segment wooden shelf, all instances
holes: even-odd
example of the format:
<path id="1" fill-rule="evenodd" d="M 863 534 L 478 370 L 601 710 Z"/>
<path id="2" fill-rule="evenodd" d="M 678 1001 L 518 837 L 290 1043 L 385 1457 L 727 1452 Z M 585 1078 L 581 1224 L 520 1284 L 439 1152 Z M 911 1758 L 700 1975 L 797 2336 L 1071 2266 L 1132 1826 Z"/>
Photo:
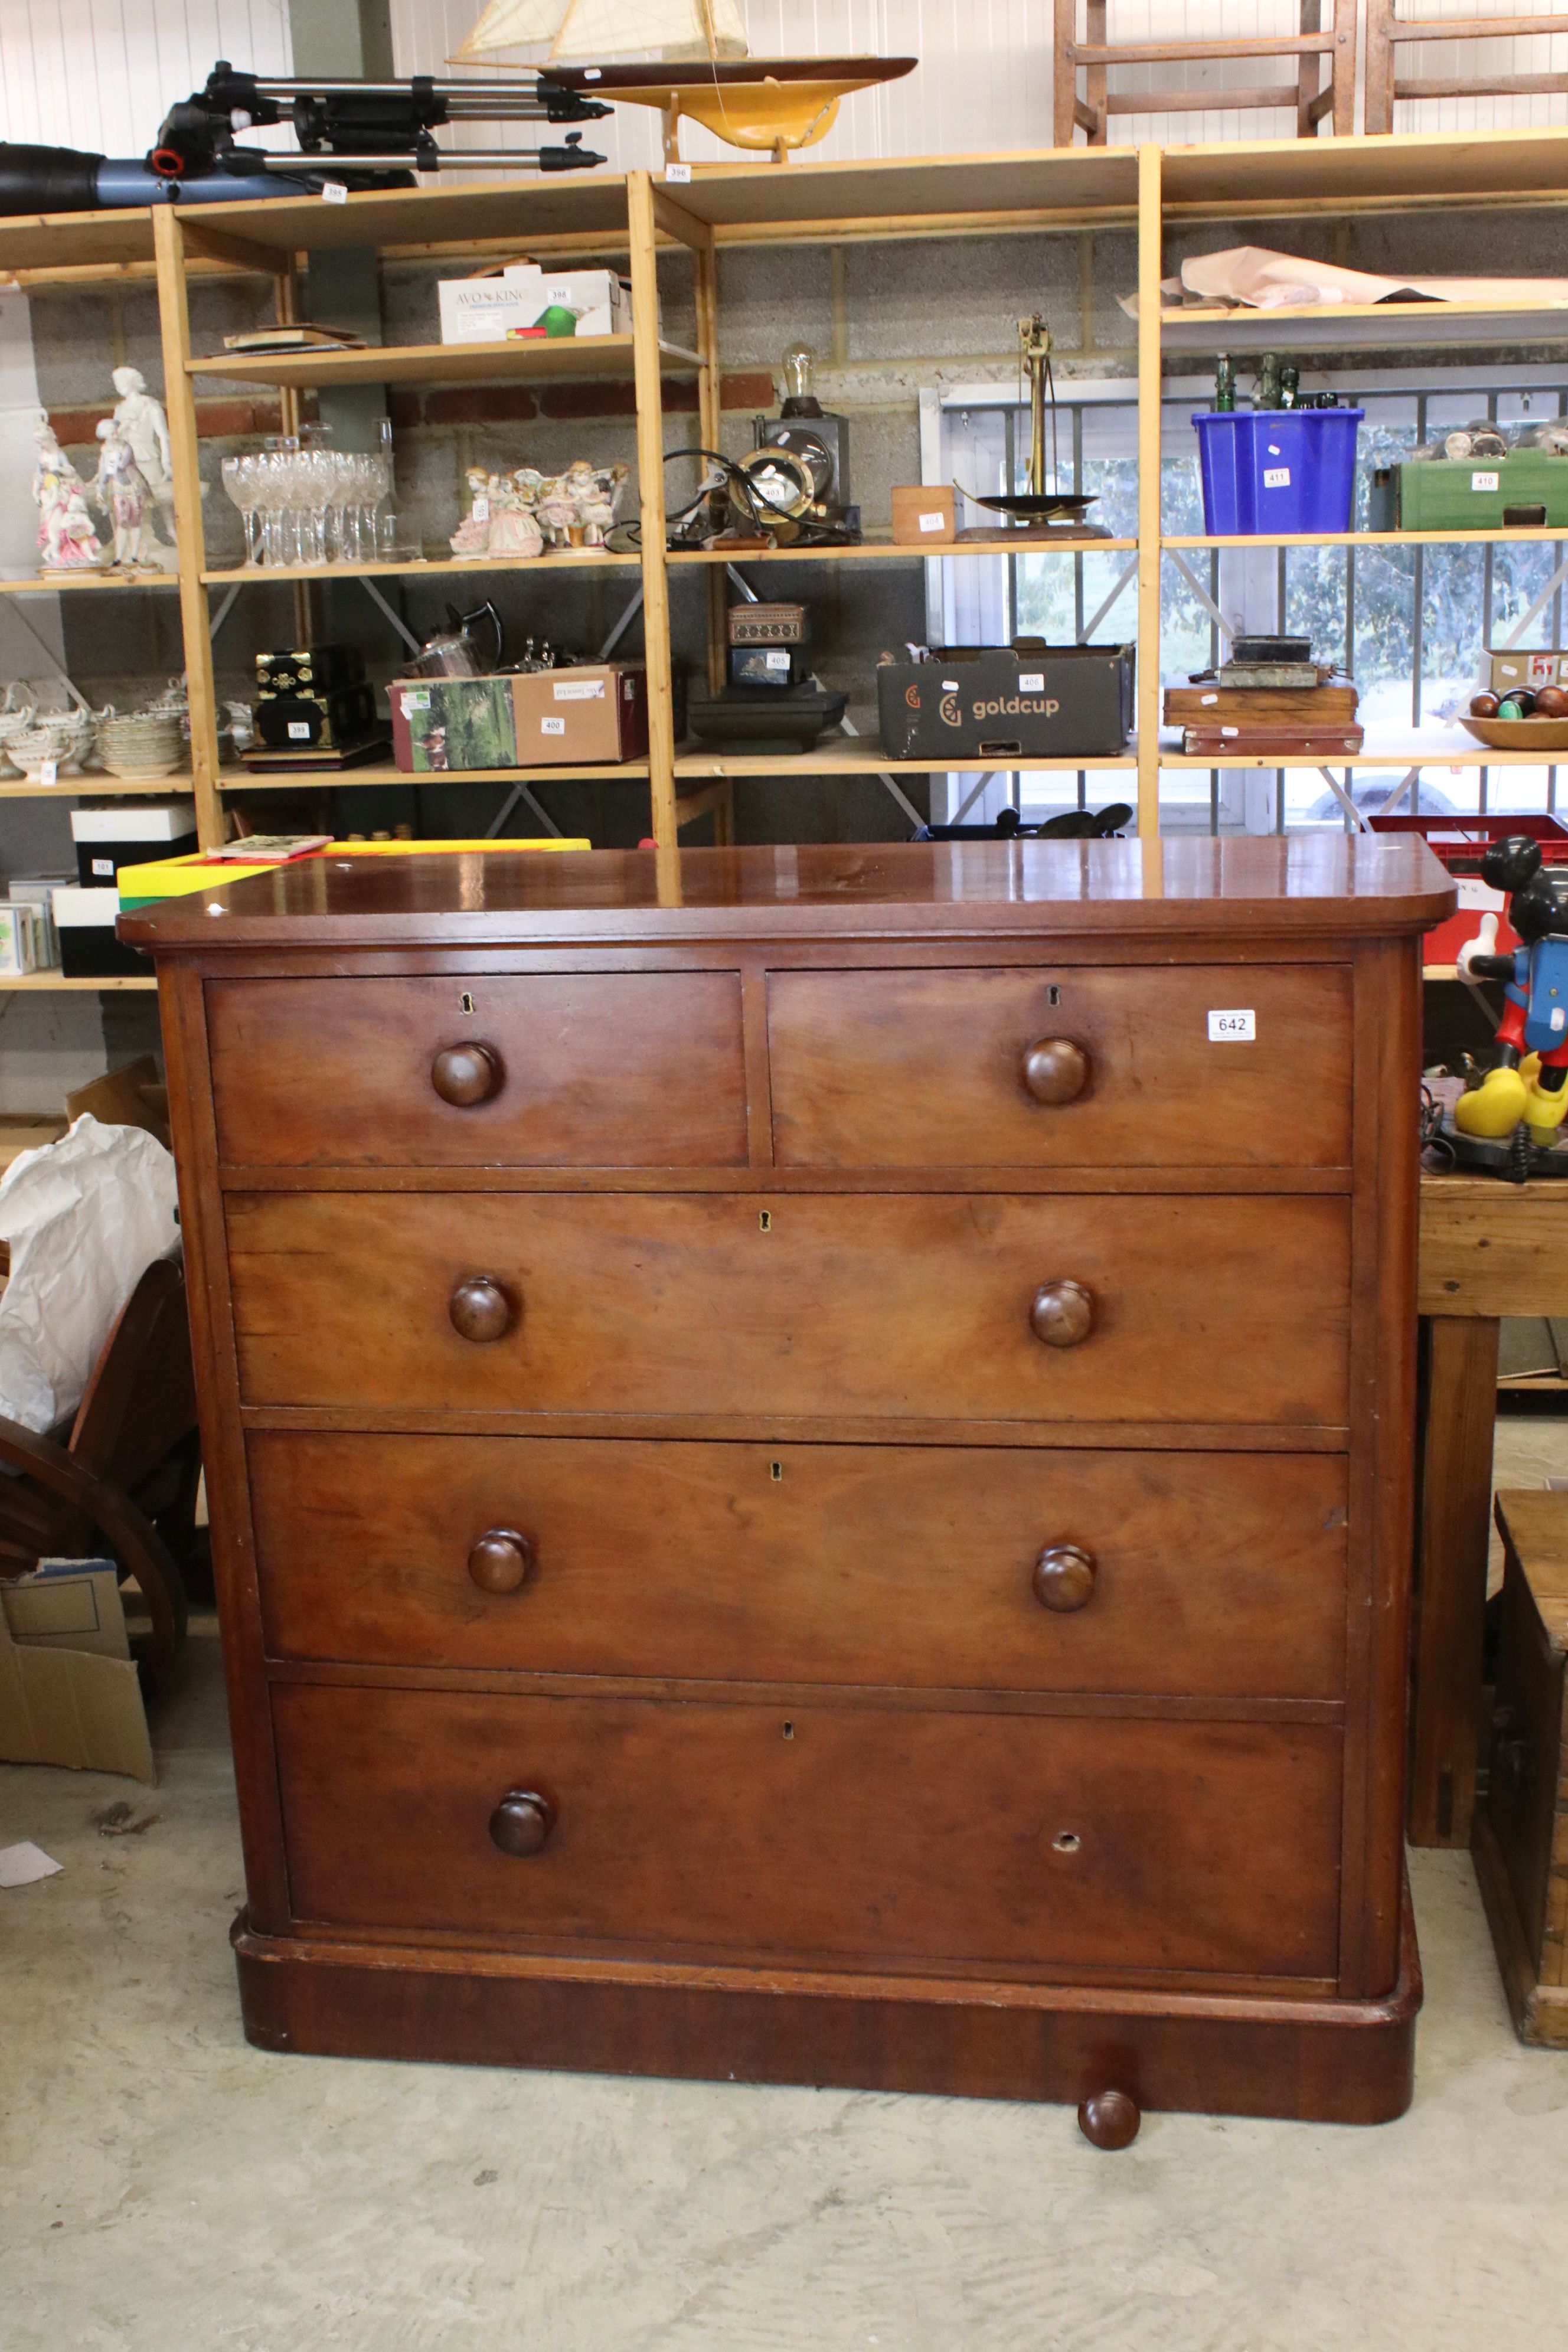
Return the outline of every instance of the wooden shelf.
<path id="1" fill-rule="evenodd" d="M 563 549 L 535 558 L 433 558 L 392 562 L 241 567 L 202 572 L 203 584 L 223 588 L 250 584 L 263 585 L 295 580 L 342 580 L 375 577 L 447 578 L 465 575 L 510 573 L 542 575 L 568 567 L 605 570 L 638 570 L 639 556 L 611 554 L 603 551 Z"/>
<path id="2" fill-rule="evenodd" d="M 898 761 L 890 759 L 861 737 L 802 754 L 773 754 L 685 751 L 676 756 L 675 775 L 680 782 L 749 775 L 915 775 L 960 772 L 1066 772 L 1137 769 L 1135 751 L 1096 757 L 1043 758 L 1001 755 L 990 759 Z"/>
<path id="3" fill-rule="evenodd" d="M 202 204 L 181 213 L 197 251 L 202 228 L 270 252 L 278 268 L 286 268 L 296 253 L 344 247 L 396 248 L 403 258 L 422 250 L 458 257 L 469 246 L 504 239 L 521 259 L 537 237 L 605 237 L 608 250 L 625 250 L 627 237 L 627 182 L 623 174 L 587 171 L 572 174 L 489 173 L 481 180 L 441 185 L 437 174 L 415 188 L 355 192 L 338 204 L 313 194 Z M 0 233 L 0 266 L 9 257 Z"/>
<path id="4" fill-rule="evenodd" d="M 1556 207 L 1568 198 L 1561 130 L 1530 130 L 1303 140 L 1259 140 L 1166 148 L 1161 156 L 1163 208 L 1174 217 L 1242 220 L 1337 212 L 1425 211 L 1436 204 L 1541 203 Z"/>
<path id="5" fill-rule="evenodd" d="M 938 558 L 1052 554 L 1087 554 L 1134 550 L 1139 542 L 1132 539 L 1097 539 L 1054 542 L 1045 547 L 1037 541 L 1026 543 L 1021 533 L 1018 544 L 943 542 L 924 545 L 880 541 L 837 547 L 781 548 L 766 551 L 687 550 L 670 553 L 667 560 L 671 566 L 729 564 L 746 566 L 758 563 L 857 561 L 927 561 Z"/>
<path id="6" fill-rule="evenodd" d="M 19 975 L 0 975 L 0 994 L 14 992 L 95 992 L 154 991 L 157 983 L 154 976 L 68 977 L 56 969 Z"/>
<path id="7" fill-rule="evenodd" d="M 647 793 L 655 838 L 668 850 L 676 843 L 678 783 L 730 825 L 730 777 L 973 773 L 974 755 L 889 762 L 873 740 L 837 740 L 802 755 L 672 745 L 670 579 L 783 565 L 848 566 L 846 580 L 950 557 L 1104 554 L 1120 572 L 1139 550 L 1139 742 L 1109 760 L 997 758 L 998 772 L 1120 771 L 1145 835 L 1157 831 L 1159 772 L 1215 764 L 1159 748 L 1161 341 L 1216 349 L 1251 336 L 1288 348 L 1322 341 L 1568 342 L 1568 303 L 1527 299 L 1500 304 L 1302 306 L 1265 313 L 1222 312 L 1207 303 L 1162 320 L 1159 283 L 1164 230 L 1183 221 L 1310 221 L 1357 213 L 1424 214 L 1441 205 L 1568 210 L 1564 137 L 1547 131 L 1066 149 L 842 163 L 736 159 L 669 173 L 527 175 L 357 194 L 338 202 L 300 195 L 0 224 L 0 269 L 40 269 L 61 285 L 156 268 L 184 588 L 193 622 L 206 591 L 339 579 L 500 580 L 538 569 L 614 572 L 615 603 L 640 588 L 649 687 L 650 754 L 647 761 L 412 775 L 388 766 L 216 777 L 217 694 L 204 627 L 185 651 L 202 779 L 189 781 L 205 844 L 220 840 L 232 796 L 472 782 L 626 782 Z M 691 549 L 668 556 L 662 543 L 666 421 L 648 394 L 657 378 L 695 377 L 697 417 L 679 437 L 719 446 L 722 350 L 719 257 L 724 248 L 1079 231 L 1128 226 L 1137 243 L 1139 476 L 1137 537 L 900 545 L 881 537 L 849 548 Z M 298 390 L 356 385 L 543 384 L 597 377 L 637 387 L 635 426 L 648 545 L 634 556 L 571 551 L 535 559 L 454 558 L 438 541 L 429 559 L 216 569 L 204 554 L 198 393 L 217 386 L 276 388 L 289 419 Z M 351 247 L 408 264 L 476 268 L 515 255 L 627 258 L 636 335 L 192 356 L 187 280 L 216 271 L 262 273 L 289 316 L 302 256 Z M 1170 537 L 1169 553 L 1224 547 L 1477 545 L 1568 541 L 1568 526 L 1518 530 Z M 1457 770 L 1552 765 L 1538 753 L 1417 748 L 1373 748 L 1335 768 Z M 657 341 L 660 258 L 676 245 L 691 257 L 695 351 Z M 724 602 L 717 593 L 705 601 L 709 662 L 721 666 Z M 0 595 L 48 593 L 53 582 L 0 583 Z M 1263 769 L 1279 762 L 1231 753 L 1225 763 Z M 77 577 L 70 586 L 155 584 Z"/>
<path id="8" fill-rule="evenodd" d="M 125 572 L 105 570 L 0 577 L 0 595 L 34 595 L 89 590 L 126 592 L 145 589 L 175 589 L 180 585 L 177 573 L 150 571 Z"/>
<path id="9" fill-rule="evenodd" d="M 618 763 L 573 764 L 499 767 L 447 772 L 437 771 L 407 772 L 388 764 L 372 763 L 342 771 L 310 770 L 292 775 L 270 774 L 254 775 L 243 771 L 226 770 L 218 778 L 219 789 L 224 792 L 293 792 L 386 785 L 424 787 L 499 782 L 536 785 L 553 782 L 646 781 L 649 772 L 647 759 Z"/>
<path id="10" fill-rule="evenodd" d="M 1568 750 L 1554 756 L 1548 752 L 1489 751 L 1478 745 L 1468 751 L 1433 751 L 1422 746 L 1394 746 L 1391 748 L 1372 748 L 1354 755 L 1327 754 L 1318 757 L 1279 757 L 1230 751 L 1215 757 L 1161 751 L 1159 763 L 1162 769 L 1208 771 L 1218 769 L 1303 770 L 1316 772 L 1325 768 L 1409 770 L 1459 769 L 1513 766 L 1568 768 Z"/>
<path id="11" fill-rule="evenodd" d="M 68 802 L 102 797 L 190 798 L 194 791 L 194 782 L 188 772 L 150 781 L 128 780 L 93 773 L 60 778 L 53 787 L 19 779 L 0 779 L 0 798 L 54 800 Z"/>
<path id="12" fill-rule="evenodd" d="M 434 387 L 548 378 L 574 380 L 629 379 L 634 375 L 634 337 L 630 333 L 595 337 L 561 337 L 516 341 L 333 349 L 272 356 L 230 352 L 188 361 L 187 372 L 198 383 L 214 379 L 285 388 L 330 388 L 348 384 L 417 384 Z M 666 374 L 685 376 L 700 371 L 700 355 L 661 342 L 660 358 Z"/>
<path id="13" fill-rule="evenodd" d="M 1196 550 L 1218 548 L 1296 547 L 1391 547 L 1426 545 L 1503 544 L 1568 541 L 1568 526 L 1555 526 L 1447 530 L 1398 530 L 1391 532 L 1352 531 L 1319 534 L 1163 535 L 1162 549 Z"/>
<path id="14" fill-rule="evenodd" d="M 1438 302 L 1287 306 L 1266 310 L 1175 310 L 1161 313 L 1162 341 L 1167 352 L 1194 352 L 1324 349 L 1436 348 L 1449 345 L 1568 341 L 1568 303 L 1545 299 L 1524 302 Z"/>

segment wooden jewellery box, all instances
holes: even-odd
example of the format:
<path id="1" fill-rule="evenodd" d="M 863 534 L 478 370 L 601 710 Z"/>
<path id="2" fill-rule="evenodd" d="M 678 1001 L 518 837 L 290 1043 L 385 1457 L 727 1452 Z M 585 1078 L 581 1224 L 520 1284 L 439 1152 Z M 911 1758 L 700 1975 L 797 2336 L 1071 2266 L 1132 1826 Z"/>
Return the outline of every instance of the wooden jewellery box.
<path id="1" fill-rule="evenodd" d="M 1416 838 L 1306 837 L 323 859 L 127 915 L 122 935 L 157 958 L 238 1771 L 248 1901 L 235 1932 L 247 2032 L 270 2049 L 1082 2101 L 1090 2137 L 1123 2142 L 1145 2105 L 1374 2122 L 1406 2105 L 1420 1978 L 1402 1878 L 1401 1797 L 1411 1525 L 1419 943 L 1454 892 Z"/>

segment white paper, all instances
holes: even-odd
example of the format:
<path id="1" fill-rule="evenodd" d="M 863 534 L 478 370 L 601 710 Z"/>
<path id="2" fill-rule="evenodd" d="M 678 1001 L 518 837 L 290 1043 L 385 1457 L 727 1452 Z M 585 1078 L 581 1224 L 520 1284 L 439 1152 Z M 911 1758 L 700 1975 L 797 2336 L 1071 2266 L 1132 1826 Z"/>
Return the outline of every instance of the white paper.
<path id="1" fill-rule="evenodd" d="M 1044 679 L 1043 673 L 1021 674 L 1018 678 L 1018 688 L 1021 693 L 1044 693 Z"/>
<path id="2" fill-rule="evenodd" d="M 18 1887 L 32 1884 L 60 1872 L 64 1868 L 29 1840 L 0 1849 L 0 1888 Z"/>
<path id="3" fill-rule="evenodd" d="M 552 687 L 552 698 L 558 702 L 570 702 L 604 698 L 605 682 L 602 679 L 557 682 Z"/>
<path id="4" fill-rule="evenodd" d="M 1210 1042 L 1256 1042 L 1256 1014 L 1254 1009 L 1211 1010 L 1207 1013 L 1207 1032 Z"/>
<path id="5" fill-rule="evenodd" d="M 541 720 L 542 733 L 553 736 L 564 736 L 566 724 L 564 718 L 543 716 Z"/>
<path id="6" fill-rule="evenodd" d="M 1403 278 L 1376 275 L 1258 247 L 1244 247 L 1192 257 L 1181 265 L 1181 286 L 1184 293 L 1264 309 L 1334 304 L 1373 305 L 1406 292 L 1440 301 L 1486 300 L 1535 304 L 1543 309 L 1568 304 L 1568 278 Z"/>
<path id="7" fill-rule="evenodd" d="M 943 530 L 946 527 L 947 519 L 944 512 L 922 513 L 919 516 L 919 527 L 921 532 L 929 533 Z"/>
<path id="8" fill-rule="evenodd" d="M 0 1237 L 11 1244 L 11 1275 L 0 1302 L 0 1412 L 32 1430 L 45 1433 L 75 1412 L 110 1332 L 142 1274 L 159 1257 L 178 1255 L 181 1244 L 173 1157 L 156 1139 L 141 1129 L 105 1125 L 84 1114 L 57 1143 L 18 1155 L 0 1181 Z"/>
<path id="9" fill-rule="evenodd" d="M 667 166 L 665 176 L 668 184 L 689 184 L 691 178 L 691 166 L 686 163 L 673 163 Z"/>

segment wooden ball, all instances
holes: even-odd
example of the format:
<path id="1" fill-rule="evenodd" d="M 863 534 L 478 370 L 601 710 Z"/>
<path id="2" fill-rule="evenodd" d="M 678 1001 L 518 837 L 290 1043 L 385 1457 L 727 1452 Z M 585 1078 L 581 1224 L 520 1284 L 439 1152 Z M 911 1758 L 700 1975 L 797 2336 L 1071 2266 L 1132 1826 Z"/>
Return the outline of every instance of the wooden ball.
<path id="1" fill-rule="evenodd" d="M 1472 717 L 1489 719 L 1497 717 L 1499 709 L 1499 697 L 1489 692 L 1480 692 L 1474 697 L 1469 705 L 1469 713 Z"/>

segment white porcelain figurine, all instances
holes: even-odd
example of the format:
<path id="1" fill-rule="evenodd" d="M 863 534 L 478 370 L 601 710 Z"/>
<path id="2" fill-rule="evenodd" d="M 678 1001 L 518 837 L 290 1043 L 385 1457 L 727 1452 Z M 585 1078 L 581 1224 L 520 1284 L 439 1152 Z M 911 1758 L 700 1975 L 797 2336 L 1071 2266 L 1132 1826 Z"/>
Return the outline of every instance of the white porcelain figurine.
<path id="1" fill-rule="evenodd" d="M 79 571 L 100 565 L 103 551 L 91 524 L 83 483 L 60 448 L 47 411 L 39 411 L 34 428 L 36 453 L 32 491 L 39 510 L 37 545 L 44 570 Z"/>
<path id="2" fill-rule="evenodd" d="M 113 369 L 110 381 L 119 398 L 112 418 L 133 452 L 154 504 L 154 521 L 163 525 L 172 550 L 174 539 L 174 503 L 169 429 L 163 405 L 148 392 L 144 376 L 134 366 L 123 365 Z M 155 533 L 151 552 L 157 552 Z"/>
<path id="3" fill-rule="evenodd" d="M 128 568 L 156 567 L 158 560 L 145 545 L 153 501 L 152 488 L 140 466 L 134 449 L 113 416 L 100 421 L 96 429 L 101 446 L 92 489 L 95 503 L 109 515 L 113 530 L 114 564 Z"/>

